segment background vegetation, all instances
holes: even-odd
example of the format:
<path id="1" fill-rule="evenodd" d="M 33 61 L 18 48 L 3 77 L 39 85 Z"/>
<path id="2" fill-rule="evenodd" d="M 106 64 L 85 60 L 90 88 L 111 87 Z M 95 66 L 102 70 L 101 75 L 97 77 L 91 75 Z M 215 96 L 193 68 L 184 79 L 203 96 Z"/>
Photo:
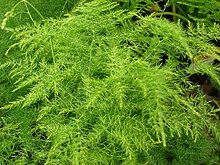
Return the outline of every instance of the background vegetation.
<path id="1" fill-rule="evenodd" d="M 70 1 L 13 1 L 9 3 L 3 0 L 0 5 L 3 9 L 0 14 L 1 25 L 0 76 L 0 160 L 1 164 L 127 164 L 137 165 L 142 164 L 219 164 L 219 143 L 220 139 L 219 124 L 219 52 L 220 31 L 219 20 L 219 1 L 196 0 L 180 1 L 176 0 L 158 1 L 122 1 L 118 0 Z"/>

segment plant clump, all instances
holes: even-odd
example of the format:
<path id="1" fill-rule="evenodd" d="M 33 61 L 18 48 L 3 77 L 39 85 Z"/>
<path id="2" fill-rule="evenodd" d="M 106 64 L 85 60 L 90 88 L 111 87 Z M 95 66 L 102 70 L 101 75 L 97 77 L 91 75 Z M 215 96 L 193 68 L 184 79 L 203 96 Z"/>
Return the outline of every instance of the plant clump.
<path id="1" fill-rule="evenodd" d="M 0 102 L 2 117 L 0 138 L 4 140 L 5 144 L 0 147 L 1 163 L 67 164 L 167 164 L 187 164 L 215 162 L 219 160 L 217 156 L 210 156 L 217 148 L 216 144 L 220 139 L 218 118 L 216 114 L 219 110 L 210 106 L 197 85 L 193 84 L 189 77 L 195 74 L 206 74 L 219 86 L 219 66 L 199 58 L 203 54 L 219 62 L 219 50 L 209 41 L 215 40 L 220 31 L 218 25 L 211 27 L 199 25 L 194 29 L 190 26 L 184 30 L 180 24 L 172 23 L 170 21 L 149 16 L 141 17 L 136 21 L 131 21 L 135 14 L 118 8 L 119 3 L 99 0 L 79 5 L 63 19 L 45 19 L 43 24 L 29 25 L 13 28 L 13 43 L 6 53 L 5 62 L 0 64 L 2 97 L 5 101 Z M 186 155 L 196 153 L 198 157 L 191 157 L 187 160 Z M 208 134 L 203 130 L 208 127 Z"/>

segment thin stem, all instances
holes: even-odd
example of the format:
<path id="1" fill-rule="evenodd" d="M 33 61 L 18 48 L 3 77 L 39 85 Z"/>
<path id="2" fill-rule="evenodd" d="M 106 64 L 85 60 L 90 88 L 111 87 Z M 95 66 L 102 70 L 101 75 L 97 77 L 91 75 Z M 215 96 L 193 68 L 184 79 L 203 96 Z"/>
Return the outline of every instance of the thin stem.
<path id="1" fill-rule="evenodd" d="M 60 17 L 58 18 L 61 18 L 63 13 L 64 13 L 65 7 L 67 6 L 68 0 L 66 0 L 62 8 L 62 10 L 60 14 Z"/>
<path id="2" fill-rule="evenodd" d="M 171 12 L 162 12 L 164 13 L 161 12 L 159 13 L 154 13 L 150 15 L 153 16 L 158 16 L 162 17 L 164 15 L 169 15 L 178 17 L 183 20 L 187 22 L 189 21 L 187 18 L 179 14 Z"/>
<path id="3" fill-rule="evenodd" d="M 176 10 L 176 6 L 173 2 L 172 7 L 172 11 L 173 13 L 177 13 Z M 173 21 L 176 22 L 177 22 L 177 19 L 175 15 L 173 15 Z"/>
<path id="4" fill-rule="evenodd" d="M 170 0 L 168 0 L 164 7 L 164 10 L 163 8 L 162 13 L 164 13 L 168 5 Z M 161 14 L 160 19 L 162 16 Z"/>
<path id="5" fill-rule="evenodd" d="M 23 2 L 23 1 L 24 0 L 20 1 L 13 6 L 12 10 L 14 10 L 19 4 Z"/>
<path id="6" fill-rule="evenodd" d="M 25 6 L 27 10 L 27 14 L 28 14 L 35 27 L 36 27 L 36 24 L 32 16 L 31 15 L 27 5 L 25 1 L 24 2 Z"/>
<path id="7" fill-rule="evenodd" d="M 52 56 L 54 65 L 56 64 L 55 61 L 54 51 L 52 39 L 52 35 L 50 38 L 50 43 Z"/>
<path id="8" fill-rule="evenodd" d="M 92 38 L 91 45 L 90 44 L 89 51 L 90 51 L 89 54 L 89 62 L 88 75 L 92 74 L 91 73 L 92 57 L 92 49 L 95 38 L 95 34 L 94 33 L 95 33 L 93 29 L 92 35 L 93 33 Z"/>
<path id="9" fill-rule="evenodd" d="M 43 21 L 44 19 L 44 18 L 41 14 L 31 3 L 26 0 L 21 0 L 25 3 L 26 3 L 32 7 L 35 11 L 41 18 Z"/>

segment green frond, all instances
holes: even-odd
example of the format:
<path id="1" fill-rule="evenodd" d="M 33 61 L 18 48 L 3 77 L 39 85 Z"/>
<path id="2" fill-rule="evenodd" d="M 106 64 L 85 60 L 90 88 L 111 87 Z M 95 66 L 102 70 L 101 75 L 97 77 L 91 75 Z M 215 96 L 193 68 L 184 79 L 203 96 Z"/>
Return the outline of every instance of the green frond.
<path id="1" fill-rule="evenodd" d="M 216 114 L 218 110 L 214 111 L 205 99 L 198 87 L 188 80 L 189 76 L 196 73 L 207 74 L 213 82 L 219 85 L 219 65 L 213 65 L 213 60 L 219 60 L 219 53 L 216 47 L 211 42 L 219 39 L 219 25 L 208 27 L 200 25 L 184 29 L 180 24 L 172 23 L 167 20 L 149 17 L 141 17 L 136 21 L 132 21 L 132 17 L 138 13 L 130 13 L 119 8 L 120 3 L 97 0 L 86 3 L 81 3 L 64 18 L 58 19 L 45 19 L 42 24 L 30 25 L 14 28 L 12 37 L 14 41 L 6 53 L 5 62 L 0 62 L 1 83 L 2 91 L 6 90 L 9 96 L 0 102 L 1 113 L 8 117 L 0 120 L 0 135 L 6 134 L 11 131 L 12 140 L 9 136 L 2 142 L 7 143 L 0 147 L 7 146 L 7 150 L 12 149 L 11 153 L 2 153 L 3 156 L 14 154 L 13 145 L 17 145 L 18 154 L 14 157 L 19 159 L 20 163 L 27 164 L 144 164 L 169 164 L 169 154 L 173 157 L 173 163 L 198 164 L 200 159 L 206 163 L 212 159 L 208 154 L 214 151 L 217 147 L 208 148 L 215 142 L 205 137 L 210 135 L 219 142 L 219 129 Z M 197 159 L 190 156 L 191 160 L 187 161 L 187 156 L 194 152 L 200 157 Z M 15 159 L 7 157 L 5 161 L 0 158 L 1 162 L 8 164 L 8 160 L 17 163 Z M 212 60 L 205 60 L 200 58 L 203 54 Z M 198 155 L 201 150 L 207 153 L 203 155 Z M 209 133 L 203 133 L 207 126 Z M 8 119 L 12 116 L 15 123 Z M 27 143 L 30 139 L 34 144 Z M 16 123 L 20 124 L 19 130 Z M 28 135 L 24 134 L 27 129 Z M 6 125 L 1 127 L 1 123 Z"/>

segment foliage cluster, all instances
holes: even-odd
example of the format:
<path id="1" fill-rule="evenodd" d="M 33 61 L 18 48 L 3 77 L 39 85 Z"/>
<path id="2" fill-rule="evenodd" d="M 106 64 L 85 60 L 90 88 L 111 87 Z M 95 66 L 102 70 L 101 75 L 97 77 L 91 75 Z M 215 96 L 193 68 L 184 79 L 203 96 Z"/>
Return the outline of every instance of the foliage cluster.
<path id="1" fill-rule="evenodd" d="M 0 164 L 127 164 L 193 164 L 207 163 L 214 164 L 218 162 L 219 158 L 215 152 L 220 140 L 219 123 L 217 113 L 219 108 L 215 109 L 209 105 L 198 86 L 191 83 L 188 78 L 195 73 L 206 74 L 219 86 L 219 66 L 201 59 L 201 55 L 220 61 L 218 48 L 211 41 L 220 39 L 220 25 L 208 26 L 199 24 L 195 27 L 190 26 L 184 30 L 181 24 L 172 23 L 167 20 L 149 16 L 143 17 L 134 12 L 129 12 L 121 8 L 120 3 L 97 0 L 77 6 L 66 18 L 54 19 L 44 19 L 43 23 L 21 26 L 11 29 L 13 43 L 7 50 L 5 56 L 1 55 L 0 71 L 1 75 L 0 84 L 1 95 L 0 107 L 1 111 L 0 130 Z M 138 17 L 138 21 L 132 21 L 134 16 Z"/>
<path id="2" fill-rule="evenodd" d="M 7 28 L 12 28 L 18 26 L 24 25 L 37 22 L 42 21 L 42 19 L 51 17 L 60 18 L 67 12 L 69 11 L 81 1 L 79 0 L 65 0 L 67 1 L 59 0 L 46 0 L 48 1 L 40 0 L 33 0 L 29 2 L 30 1 L 22 0 L 13 0 L 9 2 L 8 0 L 1 0 L 0 3 L 0 17 L 1 27 L 6 26 L 5 24 L 7 21 Z M 7 48 L 11 43 L 8 39 L 12 34 L 8 32 L 7 34 L 5 31 L 0 30 L 0 37 L 1 35 L 0 41 L 1 47 L 0 54 L 3 54 L 7 49 Z"/>

